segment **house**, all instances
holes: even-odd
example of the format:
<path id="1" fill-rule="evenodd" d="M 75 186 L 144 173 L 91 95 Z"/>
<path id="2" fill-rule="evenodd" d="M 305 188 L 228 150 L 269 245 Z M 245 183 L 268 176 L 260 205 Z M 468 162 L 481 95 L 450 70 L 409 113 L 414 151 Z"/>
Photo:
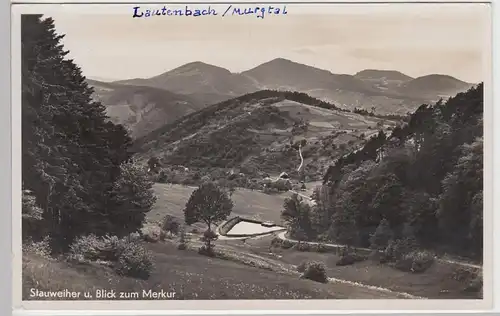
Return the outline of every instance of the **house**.
<path id="1" fill-rule="evenodd" d="M 279 179 L 290 179 L 289 175 L 285 172 L 283 172 L 279 175 Z"/>

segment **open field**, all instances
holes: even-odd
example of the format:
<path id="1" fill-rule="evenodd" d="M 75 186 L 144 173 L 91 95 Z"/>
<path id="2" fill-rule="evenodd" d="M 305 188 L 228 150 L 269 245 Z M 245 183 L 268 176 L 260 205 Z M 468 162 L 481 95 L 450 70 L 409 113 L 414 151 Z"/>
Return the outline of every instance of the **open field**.
<path id="1" fill-rule="evenodd" d="M 369 260 L 346 266 L 335 266 L 340 257 L 334 252 L 323 253 L 311 252 L 303 252 L 292 249 L 271 248 L 272 235 L 263 237 L 241 240 L 229 240 L 225 238 L 217 242 L 218 248 L 232 251 L 241 255 L 251 255 L 275 264 L 293 267 L 298 265 L 305 261 L 320 261 L 326 264 L 329 277 L 356 282 L 370 286 L 376 286 L 421 297 L 441 299 L 458 298 L 474 298 L 478 294 L 464 292 L 465 283 L 454 279 L 458 266 L 437 262 L 424 273 L 415 274 L 398 270 Z M 260 192 L 243 189 L 237 189 L 232 196 L 235 206 L 231 217 L 240 216 L 249 218 L 256 217 L 263 221 L 280 222 L 280 214 L 285 197 L 290 196 L 291 192 L 278 195 L 268 195 Z M 182 221 L 183 217 L 182 210 L 194 188 L 177 185 L 161 184 L 155 184 L 155 191 L 159 197 L 155 207 L 149 215 L 149 219 L 159 219 L 167 213 Z M 309 190 L 300 193 L 305 196 L 309 196 L 315 186 L 320 183 L 308 183 Z M 202 224 L 199 229 L 205 229 Z"/>
<path id="2" fill-rule="evenodd" d="M 141 280 L 125 277 L 119 277 L 109 268 L 98 265 L 77 265 L 49 260 L 33 255 L 26 258 L 24 262 L 23 295 L 24 299 L 29 299 L 29 289 L 35 287 L 40 290 L 59 290 L 88 291 L 93 292 L 98 289 L 104 289 L 129 292 L 134 291 L 139 292 L 143 290 L 172 291 L 176 292 L 174 299 L 342 299 L 353 298 L 362 299 L 385 298 L 397 298 L 396 294 L 384 293 L 351 285 L 337 284 L 323 284 L 307 280 L 300 279 L 294 275 L 282 274 L 253 267 L 226 260 L 202 256 L 193 251 L 180 251 L 171 243 L 146 244 L 154 254 L 156 268 L 148 280 Z"/>
<path id="3" fill-rule="evenodd" d="M 281 264 L 297 266 L 306 261 L 316 261 L 323 262 L 327 268 L 328 277 L 355 282 L 369 286 L 373 286 L 388 289 L 395 292 L 406 293 L 416 296 L 434 299 L 477 299 L 477 293 L 469 293 L 463 289 L 468 285 L 456 279 L 456 275 L 460 270 L 459 266 L 437 262 L 429 269 L 422 273 L 403 272 L 392 267 L 369 260 L 345 266 L 337 266 L 336 262 L 341 258 L 334 252 L 320 253 L 312 251 L 300 251 L 293 249 L 285 249 L 270 247 L 272 236 L 266 236 L 261 238 L 247 239 L 244 244 L 240 241 L 222 240 L 218 243 L 233 250 L 246 252 L 280 262 Z"/>
<path id="4" fill-rule="evenodd" d="M 281 223 L 280 215 L 283 205 L 285 194 L 270 195 L 264 194 L 258 191 L 254 191 L 245 189 L 237 189 L 233 194 L 232 198 L 234 206 L 231 216 L 239 216 L 247 218 L 252 218 L 264 221 L 269 221 L 277 223 Z M 177 218 L 182 222 L 184 219 L 183 209 L 191 194 L 196 189 L 193 187 L 179 185 L 155 183 L 154 187 L 155 193 L 157 197 L 157 201 L 154 207 L 148 214 L 148 221 L 155 221 L 159 220 L 168 214 Z"/>

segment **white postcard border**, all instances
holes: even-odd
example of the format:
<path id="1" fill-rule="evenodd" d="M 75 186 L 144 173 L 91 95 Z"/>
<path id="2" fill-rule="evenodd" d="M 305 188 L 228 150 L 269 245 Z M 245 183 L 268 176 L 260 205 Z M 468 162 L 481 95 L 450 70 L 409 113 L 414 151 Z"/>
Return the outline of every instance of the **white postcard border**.
<path id="1" fill-rule="evenodd" d="M 61 310 L 120 310 L 119 315 L 137 315 L 146 311 L 150 314 L 158 314 L 153 310 L 162 310 L 160 314 L 201 314 L 219 312 L 223 314 L 233 314 L 238 310 L 245 314 L 260 314 L 280 312 L 280 314 L 322 314 L 322 310 L 330 314 L 343 311 L 356 311 L 365 313 L 371 310 L 378 310 L 382 312 L 393 312 L 397 309 L 402 310 L 452 311 L 462 312 L 467 311 L 490 310 L 493 300 L 492 292 L 493 286 L 493 241 L 490 237 L 493 233 L 493 220 L 498 225 L 498 217 L 493 216 L 493 198 L 497 198 L 499 194 L 493 194 L 493 179 L 494 174 L 498 177 L 498 173 L 493 167 L 493 141 L 499 137 L 493 137 L 493 119 L 498 120 L 500 110 L 493 107 L 493 90 L 498 91 L 498 80 L 493 81 L 491 75 L 485 79 L 485 142 L 484 169 L 485 195 L 484 206 L 485 210 L 484 241 L 485 256 L 484 265 L 484 300 L 364 300 L 241 300 L 207 301 L 108 301 L 78 302 L 42 302 L 38 301 L 20 302 L 21 241 L 20 234 L 11 234 L 9 238 L 3 237 L 3 243 L 12 239 L 12 244 L 8 244 L 5 253 L 11 253 L 13 261 L 9 261 L 4 267 L 14 263 L 12 269 L 3 269 L 13 272 L 12 278 L 3 278 L 13 280 L 13 301 L 16 314 L 28 315 L 28 312 L 20 309 L 50 310 L 52 311 L 36 315 L 53 315 L 57 309 L 64 315 L 70 314 Z M 3 232 L 20 232 L 21 180 L 21 146 L 20 137 L 21 133 L 20 80 L 20 48 L 19 9 L 30 11 L 37 5 L 14 5 L 12 16 L 12 36 L 11 47 L 12 69 L 11 86 L 12 102 L 11 113 L 7 110 L 0 116 L 2 120 L 11 122 L 2 122 L 5 127 L 11 125 L 12 139 L 7 131 L 2 134 L 2 148 L 11 148 L 11 155 L 4 155 L 7 159 L 4 169 L 4 179 L 8 179 L 10 190 L 2 190 L 3 195 L 11 194 L 11 202 L 4 202 L 4 209 L 12 208 L 12 227 L 7 220 L 2 221 L 10 229 L 4 228 Z M 492 67 L 498 68 L 496 63 L 492 64 L 492 56 L 490 48 L 485 66 L 489 74 Z M 494 14 L 499 19 L 495 4 L 493 6 Z M 11 176 L 8 175 L 9 165 L 13 166 Z M 30 2 L 46 3 L 50 1 L 35 0 Z M 6 92 L 7 100 L 3 104 L 11 104 Z M 75 0 L 67 2 L 75 3 L 84 1 Z M 4 142 L 5 136 L 9 137 L 8 142 Z M 499 281 L 497 272 L 494 281 Z M 499 263 L 497 253 L 495 262 Z M 499 247 L 498 237 L 495 243 Z M 29 311 L 29 315 L 34 315 L 33 311 Z M 105 1 L 109 3 L 120 1 Z M 261 308 L 260 312 L 254 308 Z M 272 1 L 275 3 L 284 1 Z"/>

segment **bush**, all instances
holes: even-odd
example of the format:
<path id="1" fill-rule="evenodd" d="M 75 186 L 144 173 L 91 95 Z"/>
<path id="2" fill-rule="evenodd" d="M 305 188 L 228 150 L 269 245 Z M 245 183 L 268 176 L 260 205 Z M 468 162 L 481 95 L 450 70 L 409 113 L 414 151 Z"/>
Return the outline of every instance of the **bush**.
<path id="1" fill-rule="evenodd" d="M 206 245 L 202 245 L 199 249 L 198 252 L 199 254 L 211 257 L 214 257 L 215 255 L 215 253 L 213 247 L 207 247 Z"/>
<path id="2" fill-rule="evenodd" d="M 315 251 L 319 253 L 324 253 L 328 252 L 328 251 L 327 247 L 323 244 L 322 243 L 318 243 L 315 247 Z"/>
<path id="3" fill-rule="evenodd" d="M 281 192 L 276 188 L 269 185 L 267 185 L 263 188 L 262 192 L 269 195 L 273 194 L 277 194 Z"/>
<path id="4" fill-rule="evenodd" d="M 141 233 L 143 237 L 143 239 L 147 242 L 156 243 L 163 239 L 165 235 L 161 228 L 155 225 L 147 225 L 149 226 L 145 226 L 141 229 Z"/>
<path id="5" fill-rule="evenodd" d="M 367 257 L 356 253 L 349 247 L 343 247 L 338 250 L 338 254 L 340 258 L 336 263 L 337 266 L 342 266 L 354 264 L 354 263 L 363 261 L 367 259 Z"/>
<path id="6" fill-rule="evenodd" d="M 409 272 L 418 273 L 426 271 L 433 263 L 435 259 L 434 255 L 427 251 L 413 251 L 402 256 L 402 258 L 397 261 L 395 267 L 400 270 Z"/>
<path id="7" fill-rule="evenodd" d="M 130 233 L 129 236 L 126 237 L 126 240 L 129 242 L 137 242 L 141 240 L 142 239 L 140 233 L 138 232 L 132 232 L 134 233 Z"/>
<path id="8" fill-rule="evenodd" d="M 452 275 L 452 279 L 456 280 L 465 285 L 463 289 L 464 292 L 478 293 L 482 294 L 483 284 L 483 275 L 482 271 L 474 268 L 462 267 L 458 267 Z"/>
<path id="9" fill-rule="evenodd" d="M 147 279 L 154 267 L 153 259 L 151 253 L 138 243 L 129 243 L 121 253 L 118 259 L 118 262 L 115 267 L 115 271 L 119 274 L 143 279 Z"/>
<path id="10" fill-rule="evenodd" d="M 185 243 L 180 243 L 179 245 L 178 243 L 177 249 L 180 250 L 186 250 L 187 248 L 187 244 Z"/>
<path id="11" fill-rule="evenodd" d="M 350 265 L 354 264 L 354 263 L 363 261 L 367 259 L 366 257 L 355 253 L 348 253 L 340 258 L 336 263 L 337 266 L 341 266 Z"/>
<path id="12" fill-rule="evenodd" d="M 305 271 L 307 264 L 307 262 L 305 261 L 301 262 L 297 267 L 297 271 L 301 273 L 303 273 Z"/>
<path id="13" fill-rule="evenodd" d="M 294 251 L 295 250 L 306 252 L 311 250 L 311 245 L 305 242 L 297 242 L 293 247 Z"/>
<path id="14" fill-rule="evenodd" d="M 161 222 L 161 226 L 160 226 L 164 231 L 169 232 L 175 235 L 179 234 L 180 224 L 176 219 L 176 218 L 170 215 L 166 215 L 162 220 Z"/>
<path id="15" fill-rule="evenodd" d="M 157 182 L 161 183 L 165 183 L 169 180 L 168 179 L 166 172 L 163 170 L 161 170 L 157 177 Z"/>
<path id="16" fill-rule="evenodd" d="M 481 293 L 483 289 L 483 275 L 482 271 L 477 271 L 476 273 L 475 271 L 473 278 L 467 282 L 467 284 L 464 290 L 466 292 Z"/>
<path id="17" fill-rule="evenodd" d="M 130 244 L 136 244 L 141 241 L 143 237 L 139 233 L 135 232 L 121 239 L 116 236 L 112 236 L 108 235 L 100 237 L 94 235 L 82 236 L 76 239 L 70 247 L 70 252 L 68 258 L 71 261 L 75 261 L 81 263 L 87 263 L 92 261 L 99 262 L 114 262 L 118 261 L 121 255 Z"/>
<path id="18" fill-rule="evenodd" d="M 281 244 L 281 248 L 285 249 L 289 249 L 293 247 L 294 245 L 294 243 L 288 240 L 283 240 Z"/>
<path id="19" fill-rule="evenodd" d="M 452 279 L 457 280 L 455 281 L 463 282 L 467 283 L 474 279 L 478 273 L 477 269 L 463 267 L 459 267 L 453 272 L 452 277 Z"/>
<path id="20" fill-rule="evenodd" d="M 201 250 L 200 254 L 206 254 L 212 256 L 213 254 L 213 250 L 214 246 L 213 242 L 218 239 L 218 235 L 210 229 L 208 229 L 203 235 L 202 240 L 205 244 L 202 248 L 204 247 L 205 250 Z"/>
<path id="21" fill-rule="evenodd" d="M 271 246 L 274 247 L 281 247 L 282 243 L 282 240 L 280 238 L 276 237 L 274 237 L 271 241 Z"/>
<path id="22" fill-rule="evenodd" d="M 116 236 L 105 236 L 101 238 L 102 242 L 98 247 L 99 252 L 98 256 L 100 260 L 109 261 L 116 261 L 129 243 L 134 242 L 134 240 L 139 241 L 141 240 L 140 237 L 141 236 L 137 237 L 138 234 L 131 234 L 127 237 L 120 239 Z"/>
<path id="23" fill-rule="evenodd" d="M 305 265 L 305 269 L 301 277 L 304 278 L 312 280 L 317 282 L 326 283 L 328 282 L 328 276 L 327 278 L 326 268 L 324 264 L 320 262 L 310 262 Z"/>
<path id="24" fill-rule="evenodd" d="M 69 254 L 70 259 L 75 260 L 79 262 L 89 261 L 93 261 L 98 259 L 104 244 L 102 239 L 93 234 L 85 236 L 81 236 L 75 239 L 73 243 L 70 245 L 70 249 Z"/>
<path id="25" fill-rule="evenodd" d="M 50 239 L 47 235 L 43 240 L 37 242 L 33 242 L 29 237 L 22 245 L 22 251 L 28 253 L 33 253 L 37 255 L 41 256 L 45 258 L 50 258 L 51 256 L 52 251 L 50 245 Z"/>
<path id="26" fill-rule="evenodd" d="M 416 250 L 416 244 L 413 239 L 409 238 L 402 238 L 404 239 L 390 240 L 384 252 L 384 260 L 389 261 L 396 261 L 401 259 L 405 255 L 415 250 Z"/>

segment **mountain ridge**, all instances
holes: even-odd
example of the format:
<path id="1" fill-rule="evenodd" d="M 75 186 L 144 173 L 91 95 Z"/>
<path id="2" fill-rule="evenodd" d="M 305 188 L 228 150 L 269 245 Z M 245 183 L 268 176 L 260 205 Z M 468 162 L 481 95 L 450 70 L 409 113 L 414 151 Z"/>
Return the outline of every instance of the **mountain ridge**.
<path id="1" fill-rule="evenodd" d="M 334 104 L 339 108 L 351 111 L 355 109 L 371 110 L 383 115 L 391 114 L 404 115 L 415 110 L 422 104 L 434 102 L 441 98 L 445 98 L 470 88 L 471 84 L 462 81 L 448 75 L 433 74 L 414 78 L 395 70 L 365 69 L 353 75 L 333 73 L 327 70 L 303 64 L 284 58 L 276 58 L 245 71 L 234 73 L 225 68 L 199 61 L 190 62 L 152 77 L 122 80 L 111 82 L 100 82 L 89 79 L 89 84 L 112 90 L 120 94 L 124 93 L 122 88 L 116 90 L 116 87 L 129 87 L 133 91 L 139 91 L 138 87 L 149 87 L 154 90 L 140 91 L 138 99 L 147 98 L 144 94 L 152 93 L 157 96 L 161 93 L 157 89 L 165 91 L 165 100 L 175 99 L 189 102 L 188 108 L 183 110 L 178 107 L 171 107 L 173 120 L 194 110 L 262 90 L 295 91 L 305 93 L 319 100 Z M 110 115 L 121 122 L 129 122 L 121 117 L 126 114 L 109 102 L 109 92 L 99 88 L 96 95 L 108 93 L 108 96 L 99 98 L 108 106 Z M 152 126 L 161 127 L 155 115 Z M 147 134 L 147 132 L 135 132 L 134 136 Z M 129 112 L 132 122 L 135 113 Z M 129 92 L 129 99 L 135 99 Z M 160 102 L 155 96 L 151 98 Z M 159 116 L 169 116 L 165 113 Z M 135 124 L 132 129 L 136 129 Z"/>

